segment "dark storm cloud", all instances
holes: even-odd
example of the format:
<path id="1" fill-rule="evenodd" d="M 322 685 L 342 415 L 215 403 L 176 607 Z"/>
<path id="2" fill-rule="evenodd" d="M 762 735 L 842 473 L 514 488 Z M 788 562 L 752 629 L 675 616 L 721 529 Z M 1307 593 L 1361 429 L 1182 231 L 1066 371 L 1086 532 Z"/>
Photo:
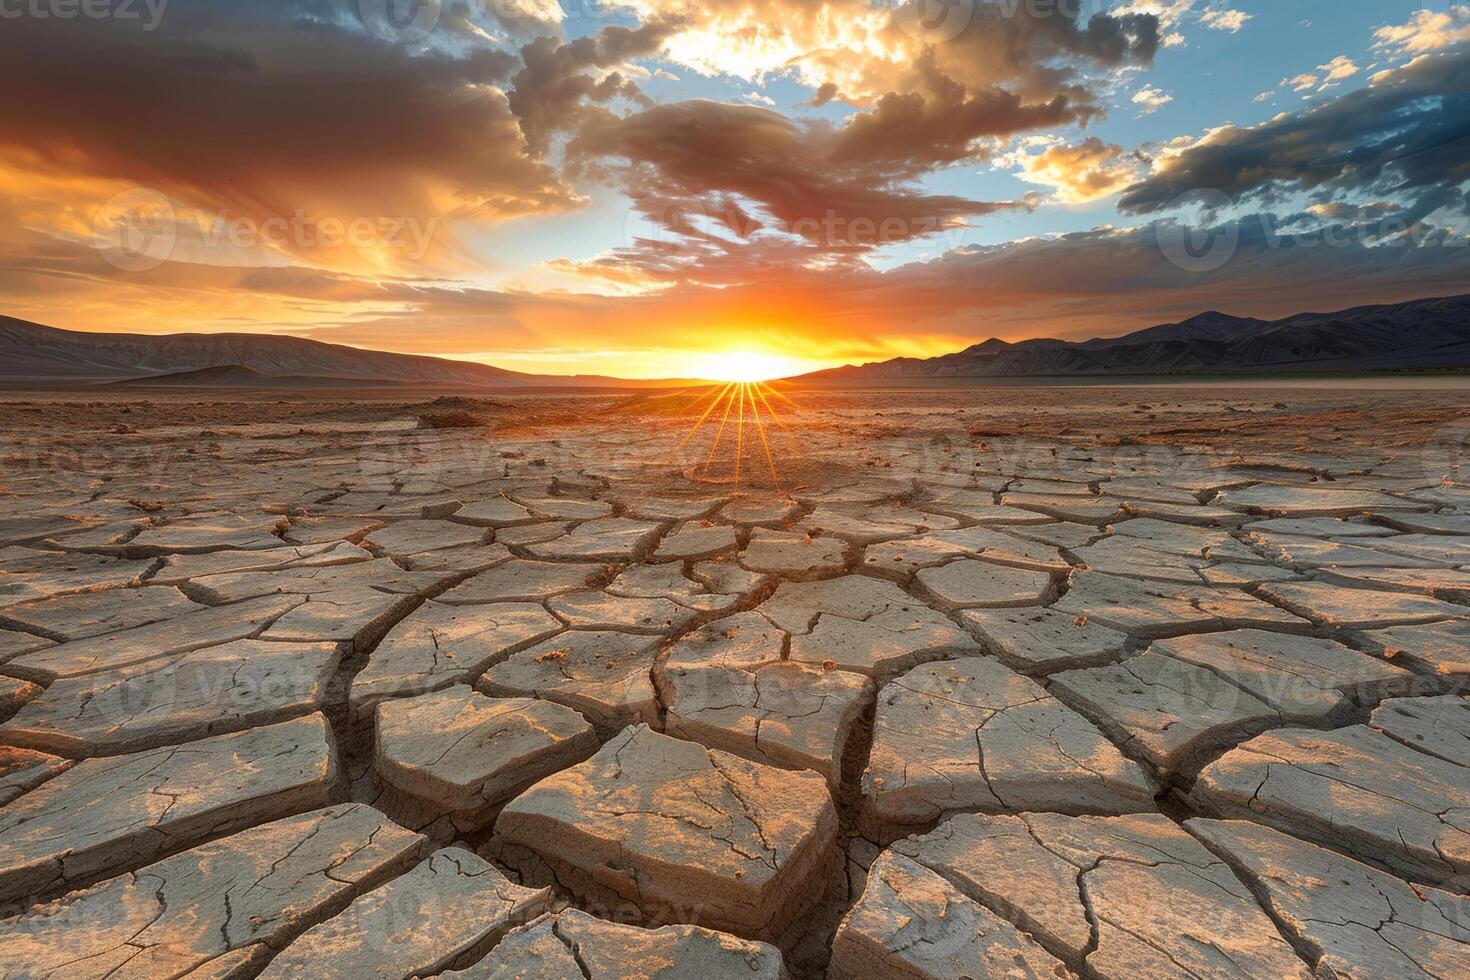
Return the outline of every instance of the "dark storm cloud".
<path id="1" fill-rule="evenodd" d="M 632 60 L 654 54 L 673 28 L 669 22 L 657 21 L 634 28 L 609 26 L 598 33 L 567 42 L 548 35 L 538 38 L 520 49 L 523 66 L 516 75 L 508 99 L 533 152 L 544 155 L 555 132 L 574 129 L 583 121 L 585 107 L 590 103 L 605 103 L 620 97 L 648 103 L 635 83 L 617 68 Z"/>
<path id="2" fill-rule="evenodd" d="M 419 214 L 449 193 L 465 214 L 508 215 L 555 210 L 576 200 L 551 168 L 527 155 L 517 119 L 498 87 L 517 65 L 515 56 L 494 49 L 412 51 L 373 36 L 344 13 L 344 6 L 309 3 L 202 5 L 178 4 L 159 31 L 145 32 L 117 20 L 24 19 L 5 22 L 6 57 L 0 58 L 0 88 L 26 97 L 0 99 L 0 146 L 66 168 L 70 174 L 112 178 L 152 187 L 198 206 L 228 206 L 244 214 L 283 213 L 300 208 L 337 214 Z"/>
<path id="3" fill-rule="evenodd" d="M 936 300 L 949 290 L 971 299 L 1024 300 L 1026 304 L 1056 303 L 1058 309 L 1071 309 L 1073 318 L 1103 320 L 1120 311 L 1135 311 L 1143 318 L 1170 311 L 1196 312 L 1225 306 L 1230 311 L 1279 310 L 1287 314 L 1344 298 L 1339 307 L 1383 291 L 1409 296 L 1462 291 L 1470 270 L 1470 246 L 1448 242 L 1442 231 L 1421 228 L 1418 234 L 1381 238 L 1391 227 L 1378 220 L 1355 226 L 1261 213 L 1223 222 L 1209 229 L 1191 229 L 1167 218 L 1129 229 L 1103 229 L 992 247 L 955 250 L 937 261 L 896 269 L 897 277 L 915 291 L 932 291 Z M 1204 248 L 1218 247 L 1220 261 L 1195 268 L 1177 248 L 1180 234 L 1193 232 Z M 1396 223 L 1391 229 L 1404 233 L 1407 223 Z"/>
<path id="4" fill-rule="evenodd" d="M 932 51 L 925 54 L 916 67 L 922 81 L 921 90 L 903 93 L 890 92 L 879 98 L 872 109 L 855 115 L 836 132 L 828 156 L 836 164 L 885 162 L 911 165 L 916 170 L 944 166 L 975 158 L 974 142 L 983 137 L 1008 137 L 1021 132 L 1040 130 L 1085 120 L 1094 113 L 1085 106 L 1078 110 L 1066 94 L 1055 95 L 1047 102 L 1027 104 L 1020 96 L 999 86 L 973 91 L 944 74 L 934 63 Z"/>
<path id="5" fill-rule="evenodd" d="M 1443 54 L 1421 58 L 1404 67 L 1378 75 L 1369 87 L 1348 93 L 1316 107 L 1283 115 L 1253 128 L 1224 127 L 1168 161 L 1159 172 L 1126 190 L 1118 207 L 1126 213 L 1156 212 L 1182 196 L 1213 189 L 1235 198 L 1268 198 L 1285 191 L 1311 191 L 1327 199 L 1339 194 L 1358 192 L 1415 196 L 1435 187 L 1458 185 L 1470 178 L 1470 45 Z"/>
<path id="6" fill-rule="evenodd" d="M 842 131 L 820 124 L 802 124 L 769 109 L 697 100 L 653 107 L 626 117 L 607 116 L 583 130 L 568 150 L 573 160 L 619 158 L 630 165 L 619 173 L 630 196 L 650 214 L 677 209 L 726 214 L 726 197 L 754 202 L 781 228 L 799 236 L 833 245 L 868 245 L 880 240 L 901 241 L 941 230 L 959 219 L 990 213 L 1015 204 L 978 202 L 955 196 L 924 194 L 905 182 L 912 172 L 907 161 L 877 160 L 847 151 Z M 760 222 L 738 214 L 756 231 Z M 734 231 L 742 221 L 738 220 L 726 223 Z"/>
<path id="7" fill-rule="evenodd" d="M 1121 68 L 1150 65 L 1159 47 L 1159 21 L 1154 15 L 1087 15 L 1084 4 L 1039 4 L 1019 0 L 933 5 L 921 0 L 894 5 L 892 20 L 875 19 L 872 0 L 627 0 L 648 24 L 663 24 L 662 53 L 705 74 L 725 73 L 753 80 L 775 73 L 790 74 L 814 90 L 808 104 L 817 108 L 840 98 L 860 110 L 841 131 L 842 145 L 826 149 L 828 159 L 839 164 L 867 161 L 904 162 L 916 173 L 978 158 L 989 148 L 976 142 L 1087 121 L 1101 115 L 1102 76 Z"/>
<path id="8" fill-rule="evenodd" d="M 978 5 L 972 22 L 955 40 L 930 47 L 937 71 L 976 91 L 1000 84 L 1029 102 L 1049 102 L 1062 94 L 1078 106 L 1094 104 L 1098 93 L 1091 71 L 1151 66 L 1160 46 L 1159 18 L 1151 14 L 1110 15 L 1103 12 L 1087 16 L 1085 3 L 1029 3 L 1024 0 L 999 0 Z"/>

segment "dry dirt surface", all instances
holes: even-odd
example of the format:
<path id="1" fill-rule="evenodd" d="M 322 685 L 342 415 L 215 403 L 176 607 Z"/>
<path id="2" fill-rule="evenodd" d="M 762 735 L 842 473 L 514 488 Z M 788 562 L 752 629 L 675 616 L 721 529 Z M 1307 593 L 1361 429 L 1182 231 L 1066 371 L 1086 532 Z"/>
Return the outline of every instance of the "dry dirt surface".
<path id="1" fill-rule="evenodd" d="M 1470 416 L 1463 390 L 1344 381 L 1335 386 L 1153 386 L 804 392 L 773 387 L 636 395 L 323 392 L 13 393 L 0 440 L 0 977 L 763 978 L 1470 977 Z"/>

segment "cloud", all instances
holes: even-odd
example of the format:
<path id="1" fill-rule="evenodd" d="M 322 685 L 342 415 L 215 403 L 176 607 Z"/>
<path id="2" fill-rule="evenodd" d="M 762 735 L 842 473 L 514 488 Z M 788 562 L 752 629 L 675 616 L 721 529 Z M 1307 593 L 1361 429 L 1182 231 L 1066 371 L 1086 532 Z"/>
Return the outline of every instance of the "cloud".
<path id="1" fill-rule="evenodd" d="M 557 28 L 565 22 L 566 15 L 558 0 L 496 0 L 496 2 L 482 5 L 485 9 L 497 15 L 500 21 L 511 28 L 526 31 Z"/>
<path id="2" fill-rule="evenodd" d="M 1412 197 L 1432 189 L 1459 186 L 1470 176 L 1470 49 L 1423 56 L 1401 68 L 1377 74 L 1369 85 L 1306 110 L 1282 114 L 1255 127 L 1222 126 L 1198 140 L 1162 152 L 1151 175 L 1125 191 L 1118 206 L 1124 213 L 1148 213 L 1166 208 L 1182 196 L 1212 189 L 1236 199 L 1269 198 L 1291 191 L 1317 193 L 1325 199 L 1350 193 L 1389 194 Z"/>
<path id="3" fill-rule="evenodd" d="M 1017 176 L 1028 182 L 1054 188 L 1056 200 L 1066 203 L 1087 203 L 1109 196 L 1134 182 L 1143 168 L 1142 160 L 1117 145 L 1107 144 L 1093 136 L 1076 145 L 1054 144 L 1033 155 L 1023 151 L 1008 160 L 1021 168 Z"/>
<path id="4" fill-rule="evenodd" d="M 118 20 L 19 19 L 6 22 L 7 54 L 0 62 L 0 88 L 27 96 L 0 100 L 0 151 L 23 175 L 7 190 L 22 196 L 52 167 L 97 181 L 97 193 L 135 186 L 157 189 L 181 206 L 261 222 L 302 212 L 316 220 L 387 216 L 489 222 L 577 207 L 580 197 L 551 167 L 531 156 L 502 86 L 516 58 L 484 47 L 415 53 L 335 20 L 311 16 L 316 5 L 228 6 L 203 1 L 168 14 L 167 29 L 145 34 Z M 343 253 L 314 260 L 372 265 L 383 257 Z M 64 205 L 89 211 L 106 199 L 71 196 Z"/>
<path id="5" fill-rule="evenodd" d="M 974 90 L 945 76 L 926 54 L 915 68 L 923 80 L 919 91 L 883 94 L 867 111 L 854 114 L 834 133 L 833 160 L 846 163 L 875 162 L 916 171 L 976 160 L 988 154 L 995 144 L 1020 133 L 1053 128 L 1070 123 L 1084 123 L 1093 118 L 1099 110 L 1075 104 L 1069 96 L 1059 93 L 1046 102 L 1027 103 L 1022 97 L 999 86 Z"/>
<path id="6" fill-rule="evenodd" d="M 1317 88 L 1321 80 L 1319 75 L 1307 72 L 1283 79 L 1280 84 L 1291 89 L 1296 92 L 1306 92 Z"/>
<path id="7" fill-rule="evenodd" d="M 1180 29 L 1182 24 L 1194 6 L 1195 0 L 1128 0 L 1112 9 L 1116 16 L 1132 15 L 1153 16 L 1157 21 L 1163 47 L 1177 47 L 1186 44 L 1186 39 Z"/>
<path id="8" fill-rule="evenodd" d="M 1300 222 L 1257 214 L 1222 223 L 1207 234 L 1233 244 L 1228 261 L 1209 272 L 1187 271 L 1169 260 L 1161 241 L 1177 240 L 1178 224 L 1164 219 L 1129 229 L 1106 228 L 991 247 L 958 249 L 933 262 L 899 268 L 884 279 L 887 287 L 910 298 L 905 322 L 937 331 L 967 330 L 976 339 L 990 332 L 1007 339 L 1035 336 L 1085 337 L 1122 332 L 1218 308 L 1242 315 L 1274 317 L 1316 308 L 1335 309 L 1360 303 L 1389 302 L 1462 292 L 1470 266 L 1470 246 L 1461 230 L 1458 244 L 1443 244 L 1443 235 L 1427 234 L 1417 245 L 1402 241 L 1385 245 L 1372 240 L 1376 228 L 1361 229 L 1321 222 Z"/>
<path id="9" fill-rule="evenodd" d="M 816 245 L 844 250 L 905 241 L 938 232 L 973 217 L 1016 206 L 1012 202 L 992 203 L 921 192 L 911 182 L 929 161 L 913 161 L 913 144 L 882 145 L 868 126 L 893 129 L 881 115 L 865 116 L 843 128 L 820 122 L 800 122 L 763 107 L 695 100 L 652 107 L 625 117 L 608 116 L 585 128 L 568 146 L 569 160 L 622 186 L 642 214 L 671 231 L 714 249 L 732 248 L 761 231 L 779 231 Z M 734 236 L 716 241 L 688 221 L 689 214 L 705 217 Z M 909 124 L 922 128 L 926 119 L 918 115 Z"/>
<path id="10" fill-rule="evenodd" d="M 828 82 L 819 86 L 807 104 L 813 108 L 819 108 L 827 104 L 840 96 L 840 91 L 835 83 Z"/>
<path id="11" fill-rule="evenodd" d="M 1218 8 L 1212 8 L 1201 13 L 1201 22 L 1209 29 L 1234 33 L 1239 32 L 1250 19 L 1254 16 L 1237 10 Z"/>
<path id="12" fill-rule="evenodd" d="M 1361 70 L 1352 59 L 1346 56 L 1339 55 L 1326 64 L 1318 66 L 1318 70 L 1324 72 L 1322 88 L 1325 89 L 1358 74 Z"/>
<path id="13" fill-rule="evenodd" d="M 907 0 L 894 6 L 849 0 L 610 0 L 614 9 L 631 12 L 643 21 L 670 25 L 660 47 L 661 56 L 698 73 L 759 83 L 775 75 L 790 77 L 814 91 L 812 105 L 822 105 L 840 97 L 868 114 L 850 127 L 853 143 L 866 134 L 883 141 L 890 155 L 901 140 L 912 158 L 951 163 L 974 154 L 969 142 L 980 137 L 1095 118 L 1102 113 L 1102 78 L 1122 67 L 1150 65 L 1158 47 L 1158 20 L 1149 14 L 1080 14 L 1065 4 L 1039 11 L 1009 0 L 951 5 L 937 27 L 924 27 L 928 0 Z"/>
<path id="14" fill-rule="evenodd" d="M 925 0 L 910 0 L 897 12 L 857 0 L 613 0 L 613 7 L 638 18 L 573 39 L 542 33 L 511 52 L 492 42 L 492 30 L 556 31 L 566 16 L 557 0 L 514 0 L 501 4 L 444 3 L 438 29 L 420 44 L 396 44 L 378 37 L 341 0 L 290 0 L 254 5 L 199 0 L 169 13 L 168 30 L 144 34 L 115 21 L 20 19 L 5 28 L 13 55 L 0 64 L 0 84 L 34 96 L 0 103 L 0 150 L 30 163 L 29 184 L 57 164 L 99 180 L 92 212 L 115 191 L 135 186 L 160 190 L 187 222 L 208 225 L 213 214 L 260 224 L 304 212 L 317 220 L 391 216 L 443 222 L 436 261 L 449 272 L 475 260 L 460 244 L 468 226 L 574 209 L 587 203 L 580 182 L 609 178 L 647 199 L 756 191 L 747 201 L 777 222 L 810 216 L 777 182 L 786 177 L 777 160 L 761 158 L 768 175 L 731 173 L 727 161 L 709 160 L 709 177 L 693 175 L 678 132 L 656 135 L 675 157 L 666 163 L 637 133 L 660 118 L 636 81 L 651 74 L 633 63 L 660 53 L 697 70 L 759 79 L 781 71 L 814 85 L 817 103 L 841 98 L 859 109 L 842 125 L 778 118 L 755 124 L 700 109 L 713 125 L 737 124 L 733 141 L 696 134 L 694 144 L 739 146 L 739 137 L 787 131 L 795 159 L 818 172 L 794 174 L 821 217 L 892 219 L 941 228 L 1004 206 L 917 191 L 914 184 L 934 169 L 983 159 L 1014 134 L 1091 121 L 1102 113 L 1097 79 L 1116 68 L 1148 64 L 1157 48 L 1157 20 L 1148 14 L 1037 17 L 1006 2 L 982 3 L 951 42 L 936 46 L 911 16 Z M 356 271 L 392 266 L 394 254 L 331 254 L 297 245 L 281 253 L 233 258 L 258 264 L 296 259 Z M 568 140 L 582 149 L 565 171 L 560 150 Z M 861 230 L 840 237 L 847 244 L 869 241 Z"/>
<path id="15" fill-rule="evenodd" d="M 1197 0 L 1128 0 L 1111 8 L 1115 16 L 1134 14 L 1155 17 L 1158 22 L 1162 45 L 1166 47 L 1179 47 L 1188 43 L 1183 31 L 1185 23 L 1197 18 L 1192 17 Z M 1216 2 L 1199 12 L 1197 20 L 1206 29 L 1235 33 L 1243 28 L 1253 15 L 1226 7 L 1222 2 Z"/>
<path id="16" fill-rule="evenodd" d="M 1169 103 L 1173 101 L 1173 97 L 1162 90 L 1152 86 L 1145 86 L 1132 96 L 1132 102 L 1140 108 L 1140 116 L 1150 115 Z"/>
<path id="17" fill-rule="evenodd" d="M 520 49 L 523 66 L 516 74 L 508 97 L 531 153 L 538 157 L 547 153 L 553 136 L 562 131 L 572 131 L 596 115 L 589 106 L 622 98 L 648 104 L 637 85 L 622 68 L 629 60 L 654 54 L 673 28 L 667 21 L 657 20 L 632 28 L 616 25 L 606 27 L 597 33 L 566 42 L 552 36 L 541 36 Z"/>
<path id="18" fill-rule="evenodd" d="M 803 263 L 847 262 L 873 248 L 937 234 L 996 211 L 1035 206 L 1036 198 L 994 202 L 924 192 L 920 181 L 935 170 L 990 158 L 1013 136 L 1091 121 L 1104 112 L 1085 69 L 1103 72 L 1150 62 L 1157 47 L 1157 21 L 1148 14 L 1035 17 L 1028 7 L 983 3 L 957 35 L 938 45 L 904 20 L 906 8 L 893 12 L 860 0 L 830 0 L 817 4 L 787 0 L 616 0 L 653 26 L 661 55 L 698 72 L 727 74 L 757 82 L 783 72 L 814 88 L 813 106 L 841 98 L 858 109 L 841 123 L 791 118 L 764 107 L 699 100 L 645 107 L 622 115 L 585 104 L 570 132 L 566 156 L 577 179 L 611 182 L 630 197 L 637 212 L 682 244 L 676 255 L 638 241 L 594 260 L 558 266 L 558 272 L 603 276 L 622 289 L 653 289 L 672 279 L 727 280 L 739 269 L 762 268 L 776 260 Z M 541 128 L 521 112 L 535 150 Z M 1078 176 L 1074 193 L 1103 175 Z M 519 111 L 519 79 L 510 102 Z"/>
<path id="19" fill-rule="evenodd" d="M 1358 74 L 1361 70 L 1349 56 L 1339 55 L 1326 64 L 1319 65 L 1314 71 L 1301 73 L 1281 80 L 1280 85 L 1298 93 L 1322 92 L 1337 86 L 1341 82 Z M 1263 100 L 1258 97 L 1256 101 Z"/>
<path id="20" fill-rule="evenodd" d="M 914 189 L 934 169 L 985 159 L 1014 134 L 1089 122 L 1105 111 L 1098 96 L 1109 72 L 1150 63 L 1158 46 L 1157 18 L 1142 13 L 1039 16 L 1006 0 L 980 3 L 943 45 L 915 17 L 925 0 L 907 0 L 896 9 L 856 0 L 612 0 L 610 8 L 635 17 L 569 40 L 559 35 L 567 14 L 556 0 L 514 0 L 490 5 L 447 0 L 434 32 L 417 44 L 392 43 L 376 35 L 348 0 L 290 0 L 244 5 L 226 0 L 195 0 L 168 11 L 167 31 L 141 32 L 115 20 L 21 18 L 7 23 L 7 57 L 0 64 L 0 84 L 30 97 L 0 102 L 0 151 L 29 166 L 28 185 L 55 166 L 98 180 L 90 212 L 115 192 L 134 186 L 161 191 L 187 223 L 208 225 L 213 214 L 260 224 L 304 213 L 317 220 L 387 217 L 443 222 L 436 260 L 445 271 L 472 265 L 469 226 L 584 207 L 583 183 L 610 177 L 641 196 L 761 191 L 749 201 L 776 220 L 806 216 L 773 181 L 710 160 L 710 178 L 670 174 L 698 156 L 678 149 L 681 134 L 660 134 L 676 158 L 666 163 L 635 135 L 653 106 L 637 82 L 651 73 L 634 62 L 657 54 L 701 72 L 760 80 L 781 72 L 813 86 L 815 105 L 841 98 L 858 110 L 841 125 L 794 120 L 737 128 L 736 136 L 791 132 L 794 160 L 829 171 L 797 175 L 797 182 L 848 216 L 953 223 L 1003 207 Z M 393 254 L 328 254 L 292 243 L 283 253 L 233 257 L 257 264 L 295 260 L 359 271 L 392 265 Z M 494 38 L 503 31 L 536 35 L 512 52 Z M 568 141 L 583 148 L 567 172 L 560 151 Z M 740 146 L 696 133 L 696 143 Z M 768 157 L 761 164 L 778 180 L 782 169 Z M 87 223 L 73 214 L 70 235 Z M 756 88 L 746 101 L 768 99 Z"/>
<path id="21" fill-rule="evenodd" d="M 866 101 L 891 91 L 906 91 L 909 69 L 926 50 L 934 49 L 942 72 L 971 88 L 1014 82 L 1025 97 L 1049 98 L 1074 79 L 1072 71 L 1051 64 L 1058 59 L 1077 59 L 1105 66 L 1149 63 L 1158 46 L 1157 17 L 1142 13 L 1083 15 L 1080 5 L 1060 4 L 1040 9 L 1006 0 L 981 0 L 949 6 L 937 20 L 922 0 L 906 0 L 890 5 L 853 0 L 608 0 L 609 8 L 633 13 L 643 22 L 658 20 L 680 24 L 662 46 L 666 57 L 704 75 L 729 75 L 749 81 L 787 72 L 813 89 L 830 82 L 850 97 Z"/>
<path id="22" fill-rule="evenodd" d="M 1398 55 L 1416 55 L 1440 50 L 1461 42 L 1470 41 L 1470 4 L 1456 3 L 1445 11 L 1418 10 L 1407 23 L 1400 25 L 1388 25 L 1377 28 L 1374 33 L 1374 47 Z"/>

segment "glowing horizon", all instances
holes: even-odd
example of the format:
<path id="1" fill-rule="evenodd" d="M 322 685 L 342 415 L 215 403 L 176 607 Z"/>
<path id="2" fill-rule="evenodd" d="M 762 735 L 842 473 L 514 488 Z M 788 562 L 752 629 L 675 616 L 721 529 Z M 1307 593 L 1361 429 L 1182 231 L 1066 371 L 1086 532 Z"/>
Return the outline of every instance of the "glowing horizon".
<path id="1" fill-rule="evenodd" d="M 813 370 L 809 361 L 773 353 L 744 350 L 740 351 L 721 351 L 691 355 L 689 378 L 717 382 L 760 383 L 803 374 Z"/>

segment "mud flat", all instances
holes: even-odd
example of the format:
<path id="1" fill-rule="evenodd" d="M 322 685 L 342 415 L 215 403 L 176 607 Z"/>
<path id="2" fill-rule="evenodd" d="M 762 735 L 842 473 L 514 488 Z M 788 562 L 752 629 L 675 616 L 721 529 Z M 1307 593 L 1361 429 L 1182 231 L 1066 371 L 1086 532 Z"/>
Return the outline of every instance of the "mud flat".
<path id="1" fill-rule="evenodd" d="M 1146 977 L 1467 976 L 1470 963 L 1470 415 L 1458 390 L 1144 386 L 784 392 L 763 422 L 715 437 L 673 399 L 554 395 L 513 398 L 475 429 L 418 428 L 423 405 L 377 392 L 10 394 L 0 455 L 0 974 L 63 978 L 132 975 L 629 978 Z"/>

